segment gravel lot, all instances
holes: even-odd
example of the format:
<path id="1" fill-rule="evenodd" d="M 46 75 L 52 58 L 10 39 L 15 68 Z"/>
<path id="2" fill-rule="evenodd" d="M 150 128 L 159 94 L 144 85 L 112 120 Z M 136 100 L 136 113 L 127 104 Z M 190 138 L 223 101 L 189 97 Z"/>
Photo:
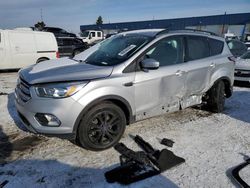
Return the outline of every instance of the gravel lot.
<path id="1" fill-rule="evenodd" d="M 250 156 L 250 88 L 235 87 L 233 96 L 226 103 L 226 108 L 224 114 L 212 114 L 208 112 L 197 109 L 189 108 L 177 113 L 173 113 L 139 122 L 128 127 L 121 141 L 134 150 L 140 150 L 129 136 L 138 134 L 153 145 L 156 148 L 162 149 L 165 147 L 159 144 L 159 139 L 166 137 L 175 140 L 174 147 L 170 149 L 177 155 L 186 159 L 185 163 L 171 169 L 159 175 L 131 185 L 128 187 L 186 187 L 209 187 L 213 188 L 218 187 L 236 187 L 230 176 L 230 172 L 231 168 L 243 162 L 246 157 Z M 57 138 L 49 138 L 44 136 L 28 133 L 20 123 L 17 117 L 14 106 L 14 97 L 13 93 L 17 76 L 17 73 L 0 73 L 0 184 L 6 180 L 8 181 L 5 187 L 107 187 L 125 187 L 118 184 L 107 184 L 103 175 L 103 173 L 119 163 L 119 156 L 117 152 L 112 149 L 101 152 L 94 152 L 88 151 L 77 146 L 66 140 L 62 140 Z M 250 166 L 240 173 L 245 180 L 250 185 Z"/>

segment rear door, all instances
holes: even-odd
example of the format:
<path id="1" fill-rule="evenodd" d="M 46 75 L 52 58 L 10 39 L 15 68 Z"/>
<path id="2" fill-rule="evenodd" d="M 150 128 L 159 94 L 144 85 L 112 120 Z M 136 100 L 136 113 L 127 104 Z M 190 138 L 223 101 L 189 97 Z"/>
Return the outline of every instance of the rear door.
<path id="1" fill-rule="evenodd" d="M 172 111 L 176 111 L 179 110 L 179 101 L 181 100 L 185 93 L 186 88 L 184 82 L 185 84 L 186 75 L 184 69 L 185 66 L 183 62 L 183 37 L 179 36 L 173 36 L 162 39 L 146 51 L 145 54 L 142 58 L 151 58 L 156 60 L 160 62 L 160 67 L 156 70 L 151 70 L 145 71 L 141 70 L 136 72 L 135 81 L 135 96 L 136 116 L 136 120 L 140 120 L 157 115 Z"/>
<path id="2" fill-rule="evenodd" d="M 185 44 L 186 48 L 185 53 L 185 61 L 188 65 L 186 71 L 187 71 L 186 84 L 187 87 L 185 99 L 183 100 L 188 100 L 191 98 L 190 97 L 202 94 L 205 88 L 209 85 L 211 70 L 215 68 L 216 65 L 213 58 L 209 58 L 210 54 L 210 49 L 207 37 L 199 36 L 186 36 L 185 39 Z M 191 100 L 189 104 L 185 103 L 183 107 L 184 109 L 186 106 L 193 105 Z"/>

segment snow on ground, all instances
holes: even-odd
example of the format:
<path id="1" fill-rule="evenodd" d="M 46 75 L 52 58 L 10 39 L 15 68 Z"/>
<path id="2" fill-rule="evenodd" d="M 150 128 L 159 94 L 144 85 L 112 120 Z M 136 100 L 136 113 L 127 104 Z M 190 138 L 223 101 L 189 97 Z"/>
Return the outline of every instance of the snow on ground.
<path id="1" fill-rule="evenodd" d="M 128 187 L 155 187 L 159 188 L 174 187 L 235 187 L 230 176 L 230 170 L 235 166 L 243 162 L 243 159 L 250 155 L 250 88 L 235 87 L 233 97 L 226 101 L 226 108 L 224 114 L 214 114 L 196 109 L 190 108 L 179 112 L 153 118 L 133 124 L 127 128 L 122 140 L 127 146 L 135 150 L 140 150 L 135 143 L 129 136 L 138 134 L 150 143 L 156 148 L 162 149 L 165 147 L 159 144 L 159 139 L 166 137 L 175 140 L 174 147 L 170 149 L 177 155 L 186 159 L 185 163 L 171 169 L 159 175 L 137 183 L 132 184 Z M 112 184 L 105 183 L 104 172 L 113 167 L 119 163 L 119 154 L 111 148 L 111 149 L 101 152 L 92 152 L 81 148 L 66 140 L 62 140 L 57 138 L 51 138 L 26 132 L 17 117 L 14 107 L 14 97 L 13 93 L 17 76 L 17 73 L 0 73 L 0 165 L 0 184 L 6 180 L 8 181 L 5 187 L 100 187 L 125 187 L 116 183 Z M 240 173 L 245 181 L 250 183 L 250 166 Z"/>

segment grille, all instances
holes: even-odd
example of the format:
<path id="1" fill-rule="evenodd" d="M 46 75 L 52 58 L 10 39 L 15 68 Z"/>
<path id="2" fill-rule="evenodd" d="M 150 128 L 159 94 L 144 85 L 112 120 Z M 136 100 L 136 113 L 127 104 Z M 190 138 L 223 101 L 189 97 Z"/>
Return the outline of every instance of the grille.
<path id="1" fill-rule="evenodd" d="M 17 97 L 23 101 L 24 102 L 26 102 L 30 100 L 31 98 L 30 89 L 30 85 L 26 82 L 20 78 L 19 77 L 20 81 L 17 85 L 16 90 Z"/>
<path id="2" fill-rule="evenodd" d="M 235 70 L 235 76 L 240 77 L 250 77 L 250 71 L 242 70 Z"/>

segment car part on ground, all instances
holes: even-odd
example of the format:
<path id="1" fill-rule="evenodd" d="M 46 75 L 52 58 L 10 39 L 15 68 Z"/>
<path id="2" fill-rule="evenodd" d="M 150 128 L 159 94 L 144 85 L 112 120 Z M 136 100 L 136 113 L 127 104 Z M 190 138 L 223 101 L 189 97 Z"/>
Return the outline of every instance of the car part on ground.
<path id="1" fill-rule="evenodd" d="M 2 188 L 10 181 L 6 180 L 1 183 L 0 184 L 0 188 Z"/>
<path id="2" fill-rule="evenodd" d="M 250 158 L 248 159 L 246 159 L 244 163 L 242 163 L 234 168 L 232 171 L 232 175 L 236 182 L 243 188 L 250 188 L 250 185 L 249 185 L 240 177 L 239 172 L 244 168 L 249 165 L 250 165 Z"/>
<path id="3" fill-rule="evenodd" d="M 173 147 L 174 141 L 170 139 L 164 138 L 163 138 L 160 143 L 163 145 L 170 147 Z"/>
<path id="4" fill-rule="evenodd" d="M 16 107 L 25 126 L 33 132 L 53 135 L 72 134 L 82 147 L 93 150 L 102 150 L 111 147 L 118 142 L 124 132 L 125 126 L 144 119 L 167 113 L 174 112 L 206 102 L 212 112 L 222 112 L 226 98 L 231 97 L 234 74 L 234 61 L 230 59 L 232 55 L 224 39 L 208 32 L 193 30 L 170 31 L 161 29 L 149 29 L 120 33 L 99 43 L 72 58 L 61 58 L 56 61 L 46 61 L 20 71 L 16 92 Z M 46 119 L 53 122 L 43 124 L 35 119 L 37 113 L 45 115 Z M 117 116 L 117 121 L 114 125 L 110 121 Z M 102 119 L 101 116 L 107 116 L 107 120 Z M 77 87 L 81 82 L 84 87 Z M 38 93 L 37 88 L 41 88 Z"/>
<path id="5" fill-rule="evenodd" d="M 182 158 L 175 155 L 170 151 L 166 149 L 161 150 L 156 150 L 148 143 L 143 140 L 140 136 L 136 135 L 134 138 L 135 142 L 145 151 L 140 151 L 136 152 L 128 148 L 122 143 L 118 144 L 113 148 L 121 154 L 120 158 L 120 162 L 121 166 L 115 168 L 105 173 L 105 177 L 108 183 L 112 183 L 117 182 L 126 185 L 148 178 L 159 174 L 186 161 Z"/>

